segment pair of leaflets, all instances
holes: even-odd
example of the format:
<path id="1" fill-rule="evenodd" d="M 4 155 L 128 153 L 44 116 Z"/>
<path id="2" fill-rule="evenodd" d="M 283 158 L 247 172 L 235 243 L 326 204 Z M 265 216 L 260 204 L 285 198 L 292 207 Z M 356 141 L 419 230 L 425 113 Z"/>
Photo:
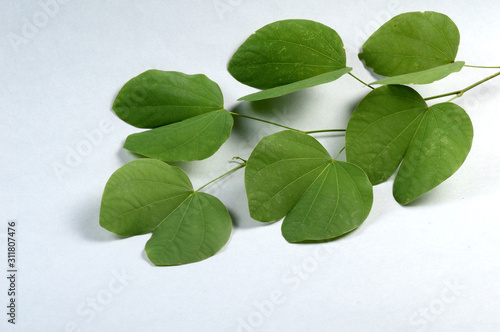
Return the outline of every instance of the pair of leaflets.
<path id="1" fill-rule="evenodd" d="M 346 66 L 346 55 L 342 40 L 336 31 L 327 26 L 317 22 L 306 20 L 291 19 L 271 23 L 258 30 L 241 45 L 230 60 L 228 70 L 235 79 L 247 85 L 264 90 L 240 98 L 240 100 L 252 101 L 277 97 L 303 89 L 334 81 L 353 69 Z M 376 73 L 388 77 L 376 81 L 370 84 L 428 84 L 461 70 L 465 63 L 461 61 L 455 62 L 460 38 L 458 29 L 450 18 L 440 13 L 432 12 L 410 12 L 394 17 L 377 30 L 363 45 L 359 58 Z"/>
<path id="2" fill-rule="evenodd" d="M 219 86 L 204 75 L 187 75 L 182 73 L 149 70 L 127 82 L 119 92 L 113 105 L 113 110 L 123 121 L 140 128 L 154 128 L 147 131 L 130 135 L 123 146 L 130 151 L 155 159 L 141 159 L 130 162 L 118 169 L 109 179 L 104 190 L 100 212 L 100 225 L 113 233 L 126 237 L 152 233 L 145 250 L 151 262 L 157 265 L 176 265 L 196 262 L 212 256 L 223 247 L 228 240 L 232 230 L 231 218 L 225 206 L 214 196 L 194 190 L 188 176 L 180 168 L 169 165 L 164 161 L 184 161 L 204 159 L 212 155 L 229 137 L 233 124 L 233 117 L 224 109 L 222 93 Z"/>
<path id="3" fill-rule="evenodd" d="M 445 15 L 434 12 L 412 12 L 396 16 L 379 28 L 365 43 L 359 56 L 375 73 L 389 77 L 376 81 L 370 84 L 388 84 L 372 91 L 360 102 L 349 121 L 346 133 L 346 154 L 347 160 L 361 167 L 367 174 L 373 184 L 384 182 L 399 168 L 393 187 L 393 195 L 399 203 L 405 205 L 437 186 L 457 171 L 466 159 L 472 145 L 473 129 L 470 119 L 465 111 L 458 105 L 448 102 L 428 106 L 424 99 L 414 89 L 400 84 L 427 84 L 443 78 L 452 73 L 460 71 L 465 63 L 461 61 L 455 62 L 460 40 L 459 31 L 451 19 Z"/>
<path id="4" fill-rule="evenodd" d="M 251 217 L 262 222 L 272 222 L 283 218 L 282 233 L 288 242 L 310 242 L 331 240 L 356 229 L 368 217 L 373 201 L 372 185 L 385 181 L 399 168 L 394 185 L 394 196 L 399 203 L 407 204 L 444 181 L 462 165 L 471 147 L 473 132 L 469 117 L 457 104 L 443 103 L 429 106 L 416 91 L 401 84 L 429 84 L 463 68 L 465 62 L 455 61 L 459 42 L 458 29 L 446 15 L 432 12 L 414 12 L 399 15 L 387 22 L 366 41 L 359 56 L 376 73 L 387 77 L 371 83 L 384 85 L 369 93 L 359 104 L 349 122 L 346 133 L 346 163 L 333 158 L 317 140 L 302 132 L 288 130 L 264 137 L 250 155 L 245 174 L 245 183 Z M 169 71 L 149 70 L 127 82 L 115 98 L 113 109 L 120 118 L 131 125 L 149 130 L 128 136 L 124 148 L 152 159 L 135 160 L 118 169 L 110 178 L 105 188 L 101 205 L 100 225 L 122 237 L 153 233 L 145 248 L 148 256 L 155 265 L 175 265 L 196 262 L 210 257 L 223 247 L 231 235 L 232 222 L 225 206 L 214 196 L 194 190 L 186 174 L 180 169 L 164 162 L 199 160 L 212 156 L 230 136 L 233 120 L 231 114 L 224 109 L 222 94 L 218 85 L 203 75 L 190 75 Z M 346 56 L 342 40 L 334 30 L 320 23 L 307 20 L 285 20 L 266 25 L 245 41 L 230 60 L 228 70 L 239 82 L 264 90 L 239 99 L 251 101 L 277 97 L 303 89 L 333 81 L 350 72 L 352 68 L 346 66 Z"/>

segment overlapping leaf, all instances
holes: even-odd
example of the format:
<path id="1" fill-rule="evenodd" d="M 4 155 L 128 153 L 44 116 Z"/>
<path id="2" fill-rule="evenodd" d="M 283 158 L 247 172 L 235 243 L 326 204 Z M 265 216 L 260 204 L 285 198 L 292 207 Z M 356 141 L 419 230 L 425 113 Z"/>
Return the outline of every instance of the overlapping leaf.
<path id="1" fill-rule="evenodd" d="M 315 241 L 333 239 L 357 228 L 367 217 L 372 205 L 372 186 L 367 177 L 361 169 L 351 164 L 334 160 L 319 142 L 308 135 L 293 131 L 284 131 L 263 138 L 256 147 L 249 158 L 245 173 L 245 184 L 249 206 L 250 214 L 254 219 L 264 222 L 276 221 L 286 216 L 282 226 L 282 234 L 288 242 Z"/>
<path id="2" fill-rule="evenodd" d="M 233 77 L 244 84 L 260 89 L 272 89 L 266 92 L 254 94 L 240 98 L 244 100 L 257 100 L 271 98 L 335 80 L 346 73 L 346 57 L 341 38 L 334 30 L 320 23 L 307 20 L 292 19 L 275 22 L 267 25 L 258 30 L 241 45 L 230 60 L 228 70 Z M 318 75 L 323 75 L 315 79 L 310 79 Z"/>
<path id="3" fill-rule="evenodd" d="M 364 61 L 367 66 L 372 68 L 378 74 L 390 77 L 423 71 L 453 63 L 457 54 L 460 37 L 458 29 L 452 20 L 444 14 L 429 11 L 427 12 L 413 12 L 401 14 L 388 21 L 370 36 L 363 46 L 359 58 Z M 436 71 L 428 71 L 422 74 L 409 76 L 400 79 L 405 81 L 391 81 L 391 83 L 410 83 L 423 84 L 437 80 L 461 69 L 460 65 L 444 67 Z"/>
<path id="4" fill-rule="evenodd" d="M 381 183 L 389 178 L 403 161 L 394 184 L 394 197 L 402 204 L 407 204 L 447 179 L 461 166 L 471 148 L 473 133 L 471 121 L 465 111 L 454 103 L 442 103 L 428 107 L 422 97 L 414 90 L 408 87 L 399 85 L 388 85 L 373 90 L 359 103 L 348 124 L 346 135 L 346 155 L 348 161 L 361 167 L 366 173 L 373 184 Z"/>
<path id="5" fill-rule="evenodd" d="M 386 181 L 397 169 L 428 106 L 421 96 L 414 90 L 408 87 L 396 85 L 379 87 L 371 92 L 360 101 L 349 121 L 346 132 L 346 154 L 347 160 L 361 167 L 367 174 L 373 184 L 377 184 Z"/>
<path id="6" fill-rule="evenodd" d="M 441 79 L 445 77 L 454 72 L 458 72 L 462 69 L 466 62 L 461 61 L 457 61 L 452 63 L 417 72 L 395 76 L 386 78 L 370 83 L 371 85 L 380 84 L 428 84 Z"/>
<path id="7" fill-rule="evenodd" d="M 188 161 L 205 159 L 209 157 L 229 138 L 233 124 L 233 118 L 225 109 L 203 114 L 170 125 L 157 128 L 145 132 L 129 135 L 123 147 L 128 150 L 148 157 L 155 158 L 166 161 Z"/>
<path id="8" fill-rule="evenodd" d="M 127 82 L 118 94 L 113 105 L 113 109 L 118 116 L 126 122 L 139 128 L 157 128 L 150 131 L 134 134 L 128 138 L 124 147 L 135 153 L 167 161 L 184 161 L 204 159 L 214 154 L 225 141 L 229 138 L 233 123 L 232 117 L 223 107 L 223 97 L 218 85 L 203 75 L 188 75 L 178 72 L 153 70 L 149 70 Z"/>
<path id="9" fill-rule="evenodd" d="M 456 104 L 450 103 L 441 103 L 429 107 L 416 132 L 402 162 L 394 183 L 393 192 L 395 199 L 402 204 L 406 204 L 440 184 L 458 170 L 465 160 L 472 146 L 473 132 L 472 124 L 466 112 Z"/>
<path id="10" fill-rule="evenodd" d="M 247 95 L 238 99 L 238 100 L 253 101 L 261 100 L 266 99 L 278 97 L 284 95 L 304 89 L 333 81 L 337 79 L 345 74 L 350 72 L 353 68 L 347 67 L 345 68 L 319 75 L 299 81 L 285 85 L 272 88 L 255 93 Z"/>
<path id="11" fill-rule="evenodd" d="M 101 204 L 100 217 L 100 225 L 106 229 L 121 236 L 131 236 L 153 232 L 152 236 L 146 245 L 146 252 L 150 260 L 156 265 L 176 265 L 196 262 L 212 256 L 223 247 L 229 238 L 232 227 L 231 219 L 224 205 L 216 198 L 208 194 L 194 191 L 190 181 L 186 174 L 180 169 L 154 159 L 139 159 L 131 162 L 118 169 L 110 178 L 105 188 Z"/>

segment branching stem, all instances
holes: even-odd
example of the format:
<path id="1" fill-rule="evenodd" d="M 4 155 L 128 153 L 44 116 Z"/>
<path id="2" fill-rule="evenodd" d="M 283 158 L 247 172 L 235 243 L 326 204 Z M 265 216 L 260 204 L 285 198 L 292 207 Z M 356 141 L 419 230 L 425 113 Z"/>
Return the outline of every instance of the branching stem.
<path id="1" fill-rule="evenodd" d="M 464 67 L 478 68 L 482 68 L 491 69 L 500 68 L 500 66 L 483 66 L 469 65 L 465 64 Z"/>
<path id="2" fill-rule="evenodd" d="M 322 129 L 324 130 L 319 130 L 305 131 L 306 134 L 320 133 L 327 132 L 344 132 L 347 130 L 345 129 Z"/>
<path id="3" fill-rule="evenodd" d="M 280 127 L 291 130 L 300 132 L 304 132 L 302 131 L 297 129 L 282 125 L 277 123 L 262 119 L 246 115 L 238 113 L 233 112 L 229 112 L 231 115 L 238 116 L 254 120 Z"/>
<path id="4" fill-rule="evenodd" d="M 230 174 L 241 168 L 245 167 L 247 163 L 246 160 L 243 159 L 238 157 L 232 158 L 234 159 L 239 159 L 245 162 L 243 162 L 234 168 L 205 184 L 196 190 L 195 192 L 198 192 L 209 185 L 225 176 Z"/>
<path id="5" fill-rule="evenodd" d="M 266 120 L 234 112 L 228 112 L 231 114 L 235 116 L 239 116 L 257 121 L 269 124 L 291 130 L 306 134 L 318 133 L 325 132 L 343 132 L 346 130 L 344 129 L 327 129 L 319 130 L 305 131 L 293 128 L 273 122 Z"/>
<path id="6" fill-rule="evenodd" d="M 430 100 L 448 96 L 450 96 L 454 95 L 454 97 L 448 101 L 454 100 L 453 99 L 461 97 L 464 93 L 481 84 L 495 77 L 500 75 L 500 72 L 498 72 L 485 78 L 463 89 L 447 93 L 434 96 L 430 97 L 424 98 L 424 100 Z"/>
<path id="7" fill-rule="evenodd" d="M 350 72 L 348 74 L 355 79 L 360 82 L 364 85 L 372 89 L 372 90 L 375 89 L 375 88 L 370 85 L 366 83 Z"/>
<path id="8" fill-rule="evenodd" d="M 345 145 L 338 153 L 333 160 L 337 160 L 336 159 L 345 149 Z"/>

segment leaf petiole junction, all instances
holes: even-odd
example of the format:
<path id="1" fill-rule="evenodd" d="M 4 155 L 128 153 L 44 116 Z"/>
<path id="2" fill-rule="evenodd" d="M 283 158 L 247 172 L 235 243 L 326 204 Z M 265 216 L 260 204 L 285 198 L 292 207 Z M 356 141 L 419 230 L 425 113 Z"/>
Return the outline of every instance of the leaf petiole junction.
<path id="1" fill-rule="evenodd" d="M 202 189 L 213 183 L 218 180 L 246 166 L 247 162 L 247 161 L 239 157 L 234 157 L 233 160 L 236 159 L 243 161 L 243 162 L 239 164 L 239 165 L 223 174 L 205 184 L 196 190 L 195 192 L 199 192 Z"/>
<path id="2" fill-rule="evenodd" d="M 347 130 L 345 129 L 324 129 L 320 130 L 304 131 L 294 128 L 293 128 L 273 122 L 266 120 L 234 112 L 229 112 L 231 115 L 238 116 L 246 118 L 265 123 L 269 124 L 283 128 L 294 131 L 306 134 L 320 133 L 327 132 L 344 132 Z M 240 159 L 242 158 L 237 158 Z"/>
<path id="3" fill-rule="evenodd" d="M 350 72 L 348 74 L 355 79 L 364 85 L 372 89 L 372 90 L 375 89 L 374 87 L 369 84 L 368 84 Z"/>
<path id="4" fill-rule="evenodd" d="M 465 64 L 464 67 L 476 68 L 489 69 L 496 69 L 500 68 L 500 66 L 485 66 L 469 65 Z"/>
<path id="5" fill-rule="evenodd" d="M 462 96 L 464 93 L 485 82 L 494 78 L 495 77 L 500 75 L 500 72 L 498 72 L 485 78 L 463 89 L 447 93 L 434 96 L 430 97 L 424 98 L 425 101 L 444 97 L 449 96 L 456 95 L 448 101 L 448 102 Z"/>

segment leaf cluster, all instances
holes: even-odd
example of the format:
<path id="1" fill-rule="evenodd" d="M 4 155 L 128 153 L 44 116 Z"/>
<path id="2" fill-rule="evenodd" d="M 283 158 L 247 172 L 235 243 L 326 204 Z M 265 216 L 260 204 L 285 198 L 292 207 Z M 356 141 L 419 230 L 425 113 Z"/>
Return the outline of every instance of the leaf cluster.
<path id="1" fill-rule="evenodd" d="M 290 243 L 329 241 L 353 231 L 367 219 L 373 203 L 373 186 L 386 181 L 397 172 L 393 186 L 394 198 L 402 205 L 408 204 L 449 178 L 464 162 L 471 148 L 473 135 L 472 123 L 464 109 L 449 101 L 428 106 L 426 99 L 407 84 L 428 84 L 461 70 L 466 62 L 455 61 L 460 40 L 459 31 L 451 19 L 444 14 L 433 12 L 409 12 L 392 18 L 371 35 L 363 46 L 359 57 L 374 73 L 387 77 L 366 85 L 372 89 L 358 104 L 345 129 L 346 161 L 337 160 L 340 152 L 334 157 L 312 136 L 315 131 L 307 132 L 291 128 L 262 138 L 249 157 L 233 170 L 245 167 L 245 188 L 251 217 L 261 222 L 273 222 L 283 219 L 282 235 Z M 148 70 L 123 85 L 113 104 L 113 109 L 120 119 L 135 127 L 150 129 L 128 136 L 123 148 L 148 158 L 135 160 L 118 169 L 110 178 L 104 190 L 100 214 L 100 226 L 123 237 L 153 233 L 145 248 L 148 257 L 155 265 L 177 265 L 200 261 L 213 255 L 223 247 L 230 237 L 232 222 L 226 207 L 213 195 L 194 190 L 186 172 L 168 162 L 201 160 L 212 156 L 229 137 L 233 126 L 233 116 L 245 116 L 229 112 L 224 108 L 223 95 L 218 85 L 203 74 L 191 75 L 173 71 Z M 260 90 L 238 100 L 252 101 L 277 97 L 349 76 L 355 77 L 346 63 L 346 55 L 341 37 L 331 27 L 309 20 L 290 19 L 271 23 L 256 31 L 237 49 L 228 64 L 228 71 L 237 81 Z M 461 95 L 463 90 L 444 95 Z"/>

